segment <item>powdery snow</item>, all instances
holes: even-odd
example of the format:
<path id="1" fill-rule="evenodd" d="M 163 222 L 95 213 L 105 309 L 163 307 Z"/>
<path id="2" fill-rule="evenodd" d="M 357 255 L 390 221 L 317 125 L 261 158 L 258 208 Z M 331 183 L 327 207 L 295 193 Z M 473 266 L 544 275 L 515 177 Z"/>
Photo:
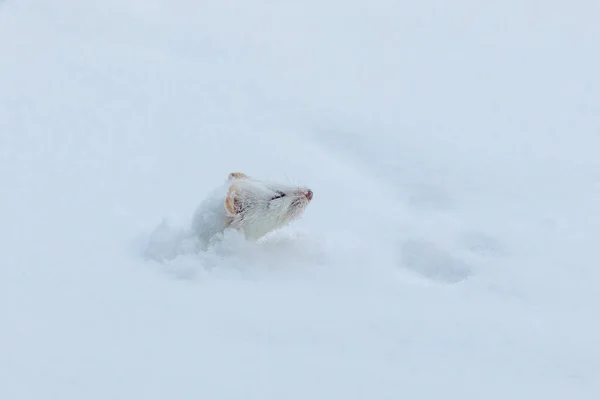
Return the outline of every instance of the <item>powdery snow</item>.
<path id="1" fill-rule="evenodd" d="M 50 399 L 498 399 L 600 399 L 600 263 L 597 248 L 600 237 L 600 52 L 599 6 L 592 2 L 538 4 L 530 0 L 487 4 L 470 1 L 402 3 L 386 1 L 222 2 L 111 0 L 102 2 L 10 0 L 0 2 L 0 256 L 0 398 L 9 400 Z M 300 220 L 254 244 L 231 232 L 207 251 L 196 251 L 184 237 L 196 207 L 235 170 L 266 179 L 310 186 L 315 197 Z"/>

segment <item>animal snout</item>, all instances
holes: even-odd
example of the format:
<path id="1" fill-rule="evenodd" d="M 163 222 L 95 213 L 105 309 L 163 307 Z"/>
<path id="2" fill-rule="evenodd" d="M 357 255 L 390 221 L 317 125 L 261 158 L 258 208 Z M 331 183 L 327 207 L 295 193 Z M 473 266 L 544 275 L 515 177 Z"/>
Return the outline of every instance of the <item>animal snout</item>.
<path id="1" fill-rule="evenodd" d="M 310 189 L 306 191 L 305 194 L 306 198 L 310 201 L 311 199 L 312 201 L 313 195 L 312 189 L 311 191 Z"/>

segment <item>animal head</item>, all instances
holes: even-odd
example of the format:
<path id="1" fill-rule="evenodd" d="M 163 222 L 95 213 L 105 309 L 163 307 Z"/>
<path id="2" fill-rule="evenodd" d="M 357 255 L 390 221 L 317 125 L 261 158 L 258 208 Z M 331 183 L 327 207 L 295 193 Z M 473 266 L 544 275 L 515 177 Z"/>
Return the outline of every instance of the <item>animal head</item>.
<path id="1" fill-rule="evenodd" d="M 270 183 L 256 180 L 243 173 L 235 172 L 230 174 L 228 180 L 230 184 L 224 204 L 227 215 L 235 220 L 247 220 L 249 225 L 263 225 L 271 230 L 281 226 L 300 216 L 313 198 L 313 192 L 310 188 L 289 186 L 276 183 Z"/>

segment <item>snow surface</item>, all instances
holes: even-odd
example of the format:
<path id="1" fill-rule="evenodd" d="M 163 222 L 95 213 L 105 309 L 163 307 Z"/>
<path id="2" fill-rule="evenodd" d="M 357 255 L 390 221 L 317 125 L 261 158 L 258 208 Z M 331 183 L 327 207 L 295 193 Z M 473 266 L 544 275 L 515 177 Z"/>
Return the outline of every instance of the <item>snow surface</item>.
<path id="1" fill-rule="evenodd" d="M 600 399 L 600 156 L 600 3 L 587 0 L 570 2 L 504 1 L 304 1 L 68 0 L 4 0 L 0 8 L 0 399 L 551 399 Z M 232 171 L 310 186 L 316 195 L 301 220 L 253 245 L 232 234 L 205 253 L 186 252 L 161 262 L 144 256 L 149 236 L 159 225 L 167 241 L 187 225 L 197 204 Z"/>

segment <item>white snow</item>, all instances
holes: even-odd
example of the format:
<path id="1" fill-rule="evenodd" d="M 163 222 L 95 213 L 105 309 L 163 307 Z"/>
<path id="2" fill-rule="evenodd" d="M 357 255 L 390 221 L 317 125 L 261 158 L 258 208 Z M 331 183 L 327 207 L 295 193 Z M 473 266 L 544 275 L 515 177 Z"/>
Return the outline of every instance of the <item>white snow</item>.
<path id="1" fill-rule="evenodd" d="M 412 2 L 336 0 L 276 1 L 106 0 L 99 2 L 75 0 L 4 0 L 0 10 L 0 400 L 209 399 L 600 399 L 600 73 L 600 5 L 593 1 Z M 187 226 L 196 206 L 233 171 L 310 186 L 315 196 L 301 220 L 255 244 L 232 233 L 208 252 L 185 251 L 161 262 L 144 256 L 149 235 L 161 224 L 166 242 Z"/>

